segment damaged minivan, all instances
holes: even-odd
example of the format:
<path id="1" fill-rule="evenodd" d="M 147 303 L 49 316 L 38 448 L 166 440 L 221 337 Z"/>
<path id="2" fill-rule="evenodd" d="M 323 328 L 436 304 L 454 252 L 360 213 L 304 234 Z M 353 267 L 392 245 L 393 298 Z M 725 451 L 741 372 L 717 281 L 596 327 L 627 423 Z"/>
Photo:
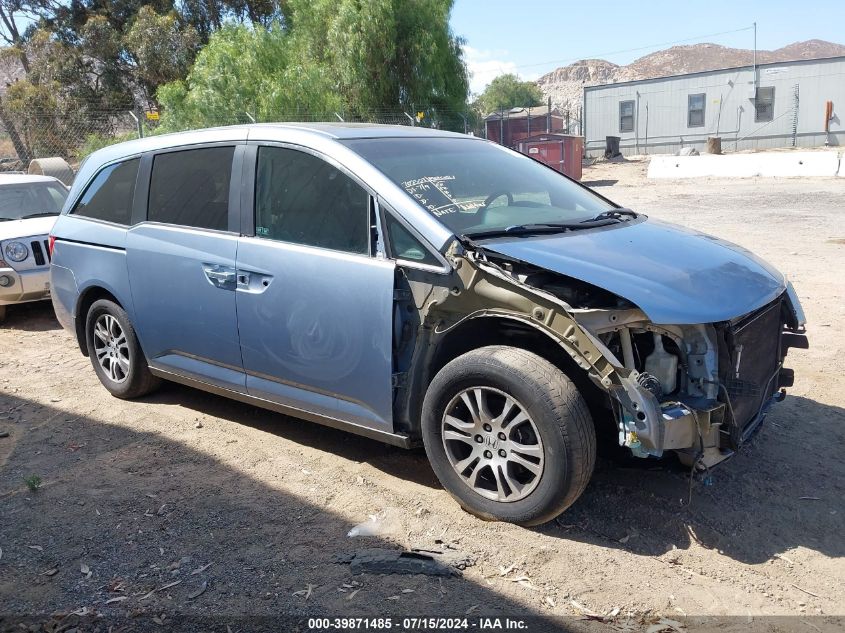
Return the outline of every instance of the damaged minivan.
<path id="1" fill-rule="evenodd" d="M 535 526 L 556 516 L 577 500 L 591 477 L 598 443 L 641 459 L 673 453 L 691 469 L 707 469 L 731 456 L 759 428 L 773 402 L 782 399 L 794 376 L 783 364 L 789 347 L 806 348 L 805 318 L 794 289 L 779 272 L 749 252 L 723 240 L 655 220 L 615 204 L 533 159 L 482 139 L 422 128 L 342 124 L 256 124 L 165 135 L 115 145 L 95 152 L 83 164 L 50 240 L 52 297 L 59 320 L 74 336 L 105 388 L 120 399 L 144 396 L 164 379 L 404 447 L 424 446 L 437 478 L 465 509 L 484 518 Z"/>

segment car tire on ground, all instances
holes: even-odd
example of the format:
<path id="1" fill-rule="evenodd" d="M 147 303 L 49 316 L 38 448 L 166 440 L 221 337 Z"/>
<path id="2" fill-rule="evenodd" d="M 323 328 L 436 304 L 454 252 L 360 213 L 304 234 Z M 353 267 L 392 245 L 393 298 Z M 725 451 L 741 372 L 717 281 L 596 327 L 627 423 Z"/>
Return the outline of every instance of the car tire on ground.
<path id="1" fill-rule="evenodd" d="M 7 312 L 7 309 L 5 305 L 1 305 L 3 306 L 0 306 L 0 323 L 1 323 L 5 320 Z"/>
<path id="2" fill-rule="evenodd" d="M 112 395 L 124 399 L 136 398 L 148 394 L 158 387 L 160 380 L 152 375 L 131 323 L 125 311 L 117 304 L 109 300 L 102 299 L 93 303 L 88 311 L 85 328 L 88 353 L 95 371 L 101 382 Z"/>
<path id="3" fill-rule="evenodd" d="M 508 346 L 489 346 L 468 352 L 445 365 L 434 378 L 425 396 L 422 414 L 422 435 L 428 457 L 439 480 L 465 510 L 486 520 L 500 520 L 527 526 L 539 525 L 552 519 L 572 505 L 585 489 L 594 468 L 596 449 L 595 429 L 585 401 L 567 376 L 553 364 L 528 351 Z"/>

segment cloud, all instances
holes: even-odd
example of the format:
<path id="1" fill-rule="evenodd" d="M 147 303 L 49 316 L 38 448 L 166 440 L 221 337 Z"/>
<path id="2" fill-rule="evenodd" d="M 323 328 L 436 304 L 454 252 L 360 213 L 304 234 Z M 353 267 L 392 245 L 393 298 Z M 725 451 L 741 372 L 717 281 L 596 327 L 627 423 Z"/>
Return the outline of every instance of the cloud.
<path id="1" fill-rule="evenodd" d="M 497 76 L 510 73 L 516 74 L 516 64 L 511 61 L 506 61 L 501 57 L 507 57 L 509 51 L 503 50 L 480 50 L 464 44 L 463 48 L 465 61 L 470 74 L 470 89 L 472 93 L 480 94 L 489 83 Z"/>

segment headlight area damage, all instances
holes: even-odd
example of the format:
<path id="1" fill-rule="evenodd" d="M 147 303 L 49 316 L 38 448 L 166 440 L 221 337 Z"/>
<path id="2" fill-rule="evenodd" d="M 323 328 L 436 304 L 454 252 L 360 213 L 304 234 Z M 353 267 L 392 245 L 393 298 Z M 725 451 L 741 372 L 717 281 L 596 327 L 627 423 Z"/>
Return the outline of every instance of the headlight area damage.
<path id="1" fill-rule="evenodd" d="M 773 302 L 731 321 L 690 325 L 653 324 L 642 310 L 626 300 L 596 286 L 490 252 L 470 242 L 454 243 L 447 254 L 454 270 L 449 288 L 407 275 L 408 312 L 415 312 L 417 336 L 412 336 L 406 323 L 404 341 L 417 343 L 406 346 L 403 360 L 400 343 L 398 365 L 407 367 L 405 416 L 412 410 L 414 385 L 431 377 L 415 376 L 414 367 L 437 366 L 433 359 L 442 347 L 443 338 L 473 320 L 491 317 L 545 334 L 551 347 L 556 343 L 600 392 L 605 417 L 613 416 L 619 443 L 637 457 L 660 456 L 671 449 L 689 466 L 710 467 L 729 457 L 758 428 L 773 401 L 782 399 L 794 373 L 782 366 L 788 347 L 808 348 L 802 311 L 791 285 Z M 576 382 L 582 377 L 569 375 Z"/>

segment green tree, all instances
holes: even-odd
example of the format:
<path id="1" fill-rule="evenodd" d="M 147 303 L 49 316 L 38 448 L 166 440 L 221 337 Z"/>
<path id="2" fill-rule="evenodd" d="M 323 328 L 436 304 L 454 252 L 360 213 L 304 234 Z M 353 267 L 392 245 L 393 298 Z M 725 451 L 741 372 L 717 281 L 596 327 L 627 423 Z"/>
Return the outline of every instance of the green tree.
<path id="1" fill-rule="evenodd" d="M 207 46 L 202 49 L 186 79 L 163 85 L 157 93 L 164 110 L 161 130 L 174 130 L 247 121 L 249 116 L 264 121 L 290 117 L 296 113 L 321 115 L 325 119 L 341 108 L 342 103 L 335 86 L 323 68 L 303 58 L 302 49 L 294 36 L 277 23 L 267 28 L 259 26 L 227 25 L 212 36 Z"/>
<path id="2" fill-rule="evenodd" d="M 286 117 L 334 118 L 332 112 L 343 111 L 354 117 L 380 110 L 415 112 L 424 110 L 425 123 L 461 129 L 468 88 L 466 68 L 462 57 L 461 40 L 451 33 L 448 22 L 453 0 L 367 0 L 290 0 L 286 5 L 285 21 L 274 23 L 270 28 L 238 26 L 226 27 L 212 36 L 185 81 L 166 85 L 158 91 L 158 98 L 165 107 L 165 128 L 170 129 L 240 118 L 245 111 L 262 120 Z"/>
<path id="3" fill-rule="evenodd" d="M 432 109 L 426 116 L 442 116 L 451 111 L 463 111 L 468 91 L 468 79 L 461 46 L 463 42 L 451 32 L 448 22 L 454 0 L 367 0 L 289 0 L 289 22 L 307 56 L 323 66 L 332 77 L 349 109 L 358 112 L 386 109 L 411 111 L 423 106 Z"/>
<path id="4" fill-rule="evenodd" d="M 496 111 L 518 107 L 529 107 L 541 105 L 543 100 L 543 95 L 539 88 L 533 81 L 522 81 L 515 74 L 504 74 L 493 79 L 478 99 L 478 104 L 483 113 L 489 114 Z"/>
<path id="5" fill-rule="evenodd" d="M 138 12 L 120 43 L 130 60 L 129 64 L 136 82 L 144 88 L 148 95 L 153 96 L 159 85 L 184 78 L 187 74 L 199 47 L 199 36 L 192 26 L 180 26 L 177 14 L 173 12 L 163 15 L 158 14 L 148 6 L 144 6 Z M 118 51 L 113 57 L 120 59 L 122 54 Z"/>

